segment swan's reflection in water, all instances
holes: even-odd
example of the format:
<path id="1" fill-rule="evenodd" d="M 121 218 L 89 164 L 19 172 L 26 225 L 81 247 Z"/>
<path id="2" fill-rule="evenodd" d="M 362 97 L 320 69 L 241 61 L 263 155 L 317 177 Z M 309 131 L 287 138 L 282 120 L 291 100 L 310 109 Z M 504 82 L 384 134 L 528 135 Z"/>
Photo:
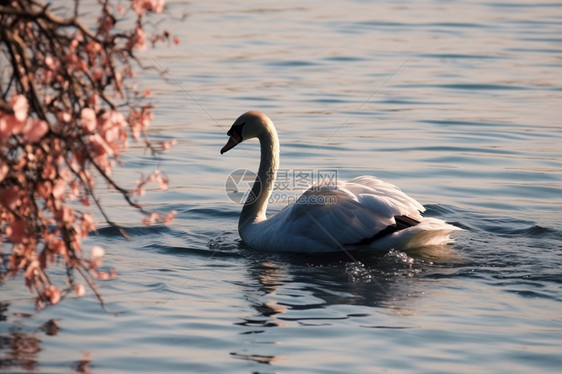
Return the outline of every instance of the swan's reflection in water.
<path id="1" fill-rule="evenodd" d="M 258 280 L 258 288 L 247 291 L 246 296 L 254 308 L 257 312 L 256 316 L 246 319 L 242 322 L 238 323 L 239 325 L 257 328 L 258 327 L 267 327 L 284 326 L 285 324 L 277 318 L 278 314 L 286 313 L 288 308 L 278 304 L 276 300 L 267 299 L 268 296 L 274 296 L 277 290 L 284 286 L 285 276 L 285 272 L 282 265 L 269 261 L 263 261 L 252 265 L 249 272 Z M 252 334 L 264 332 L 261 330 L 254 330 L 244 333 Z M 262 296 L 266 298 L 262 299 Z"/>
<path id="2" fill-rule="evenodd" d="M 346 256 L 327 258 L 252 254 L 247 256 L 249 280 L 244 293 L 255 313 L 235 323 L 246 328 L 240 333 L 249 337 L 249 344 L 239 351 L 231 353 L 232 357 L 270 364 L 288 356 L 286 350 L 291 332 L 275 333 L 271 328 L 277 327 L 286 328 L 310 326 L 326 326 L 338 329 L 351 323 L 360 328 L 405 329 L 417 327 L 409 318 L 394 318 L 415 315 L 417 300 L 426 293 L 426 275 L 434 272 L 436 260 L 451 261 L 454 257 L 448 248 L 426 248 L 425 253 L 420 250 L 414 258 L 403 252 L 392 252 L 376 256 L 359 253 L 353 260 Z M 439 272 L 448 267 L 438 267 Z"/>
<path id="3" fill-rule="evenodd" d="M 420 270 L 413 267 L 409 257 L 400 258 L 401 255 L 393 255 L 393 261 L 404 262 L 401 268 L 385 269 L 370 266 L 360 262 L 340 261 L 333 263 L 311 263 L 305 259 L 294 259 L 290 262 L 284 262 L 277 259 L 260 261 L 249 264 L 248 270 L 252 278 L 257 281 L 259 287 L 248 289 L 247 297 L 257 313 L 256 318 L 264 320 L 269 325 L 275 320 L 275 324 L 280 325 L 279 321 L 295 321 L 301 323 L 307 320 L 324 319 L 321 312 L 332 305 L 357 305 L 390 307 L 389 300 L 395 304 L 400 304 L 399 300 L 404 301 L 410 293 L 402 287 L 404 282 Z M 387 259 L 378 259 L 384 263 Z M 319 315 L 315 318 L 315 310 Z"/>

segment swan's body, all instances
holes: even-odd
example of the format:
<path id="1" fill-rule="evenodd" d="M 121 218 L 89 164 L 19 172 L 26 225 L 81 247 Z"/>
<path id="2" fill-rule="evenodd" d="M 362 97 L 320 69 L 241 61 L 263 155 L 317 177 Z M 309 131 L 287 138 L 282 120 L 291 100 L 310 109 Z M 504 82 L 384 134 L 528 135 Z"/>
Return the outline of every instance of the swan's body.
<path id="1" fill-rule="evenodd" d="M 267 204 L 270 197 L 278 166 L 279 154 L 279 145 L 277 133 L 272 121 L 264 114 L 257 112 L 247 112 L 238 118 L 228 132 L 230 139 L 222 149 L 221 155 L 241 142 L 254 137 L 259 138 L 261 149 L 261 159 L 256 180 L 241 213 L 238 228 L 241 239 L 252 248 L 271 251 L 315 253 L 320 252 L 332 252 L 367 247 L 379 250 L 401 249 L 444 244 L 449 240 L 449 233 L 457 228 L 439 219 L 423 217 L 420 213 L 425 210 L 422 205 L 393 185 L 379 180 L 371 176 L 363 176 L 347 181 L 316 185 L 307 190 L 297 201 L 270 218 L 266 217 Z"/>

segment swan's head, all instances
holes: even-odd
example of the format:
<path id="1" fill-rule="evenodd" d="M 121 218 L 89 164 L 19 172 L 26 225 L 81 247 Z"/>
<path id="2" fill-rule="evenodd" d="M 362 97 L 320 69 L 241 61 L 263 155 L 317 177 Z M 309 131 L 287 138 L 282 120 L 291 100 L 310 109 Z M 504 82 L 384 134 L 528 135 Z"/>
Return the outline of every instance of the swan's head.
<path id="1" fill-rule="evenodd" d="M 257 111 L 249 111 L 238 117 L 231 127 L 227 134 L 230 138 L 226 144 L 221 150 L 220 153 L 222 154 L 233 148 L 240 143 L 252 138 L 260 138 L 261 135 L 273 127 L 272 122 L 269 117 L 264 114 Z"/>

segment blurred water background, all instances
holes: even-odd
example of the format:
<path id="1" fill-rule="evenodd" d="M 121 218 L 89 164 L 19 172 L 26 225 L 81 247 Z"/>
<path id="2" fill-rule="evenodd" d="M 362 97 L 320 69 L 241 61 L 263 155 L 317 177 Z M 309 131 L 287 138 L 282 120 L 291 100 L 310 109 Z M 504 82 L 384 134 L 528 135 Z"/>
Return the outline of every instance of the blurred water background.
<path id="1" fill-rule="evenodd" d="M 116 268 L 119 278 L 99 284 L 110 309 L 121 312 L 116 316 L 103 312 L 91 293 L 36 313 L 28 291 L 18 279 L 0 285 L 0 368 L 3 372 L 182 373 L 499 373 L 560 372 L 562 357 L 562 2 L 504 0 L 458 1 L 289 1 L 168 1 L 165 14 L 153 21 L 156 29 L 168 28 L 181 39 L 179 46 L 163 46 L 141 53 L 144 63 L 166 68 L 165 82 L 154 72 L 139 73 L 140 86 L 151 88 L 157 115 L 150 131 L 156 140 L 178 139 L 178 145 L 157 159 L 136 149 L 127 154 L 116 177 L 127 184 L 158 165 L 171 181 L 168 192 L 151 191 L 142 201 L 150 208 L 179 211 L 173 226 L 147 228 L 116 194 L 104 193 L 102 197 L 112 219 L 124 225 L 132 238 L 125 240 L 110 228 L 103 228 L 85 244 L 107 248 L 106 264 Z M 236 229 L 240 208 L 224 190 L 228 174 L 237 169 L 256 170 L 260 155 L 257 143 L 248 142 L 222 156 L 218 152 L 227 140 L 225 133 L 238 115 L 253 108 L 267 113 L 277 125 L 281 143 L 281 169 L 285 172 L 335 170 L 341 180 L 368 173 L 395 184 L 428 207 L 428 216 L 440 217 L 465 229 L 449 247 L 371 255 L 317 257 L 263 253 L 241 245 Z M 288 200 L 280 197 L 269 209 L 278 212 Z"/>

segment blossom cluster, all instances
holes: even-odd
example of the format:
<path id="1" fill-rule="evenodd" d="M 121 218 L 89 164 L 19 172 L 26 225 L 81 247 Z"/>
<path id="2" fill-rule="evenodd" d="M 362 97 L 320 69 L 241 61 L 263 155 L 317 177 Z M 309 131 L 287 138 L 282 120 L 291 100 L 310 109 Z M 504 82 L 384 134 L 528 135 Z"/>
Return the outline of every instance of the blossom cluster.
<path id="1" fill-rule="evenodd" d="M 121 193 L 130 205 L 146 213 L 145 223 L 170 223 L 175 211 L 162 218 L 159 214 L 144 211 L 136 199 L 144 193 L 143 185 L 154 181 L 167 190 L 167 179 L 159 170 L 140 180 L 132 188 L 124 188 L 113 180 L 112 172 L 121 163 L 120 154 L 127 149 L 131 140 L 139 143 L 154 152 L 166 151 L 174 142 L 152 143 L 145 132 L 153 119 L 152 105 L 146 101 L 151 91 L 137 92 L 130 83 L 134 75 L 134 63 L 138 61 L 134 52 L 146 48 L 146 38 L 142 21 L 148 12 L 163 12 L 165 0 L 132 0 L 128 9 L 120 3 L 114 6 L 109 0 L 100 1 L 100 13 L 94 28 L 85 26 L 80 20 L 79 1 L 75 1 L 74 15 L 65 18 L 56 14 L 38 0 L 10 0 L 0 4 L 0 64 L 9 66 L 0 77 L 0 277 L 22 274 L 28 287 L 37 293 L 37 306 L 58 303 L 65 294 L 72 291 L 78 296 L 84 295 L 85 287 L 69 275 L 66 286 L 55 285 L 46 272 L 48 264 L 58 261 L 66 266 L 69 274 L 78 271 L 103 305 L 103 301 L 95 285 L 95 279 L 109 279 L 115 277 L 115 271 L 101 267 L 104 250 L 98 246 L 93 246 L 87 256 L 81 241 L 97 228 L 90 207 L 96 206 L 108 224 L 117 226 L 106 214 L 95 192 L 100 180 L 102 184 Z M 130 30 L 114 27 L 121 20 L 134 19 Z M 151 37 L 153 42 L 169 39 L 169 32 Z M 7 247 L 9 251 L 4 255 L 2 249 Z"/>

